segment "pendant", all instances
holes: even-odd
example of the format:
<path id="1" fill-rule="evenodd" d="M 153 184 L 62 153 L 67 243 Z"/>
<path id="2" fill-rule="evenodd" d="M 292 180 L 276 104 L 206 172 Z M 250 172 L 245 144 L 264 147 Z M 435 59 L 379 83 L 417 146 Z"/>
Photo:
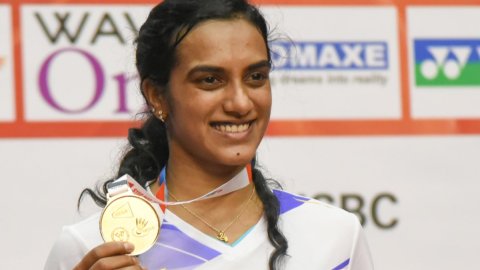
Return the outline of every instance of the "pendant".
<path id="1" fill-rule="evenodd" d="M 228 243 L 228 238 L 224 232 L 223 231 L 219 231 L 217 234 L 217 239 L 226 243 Z"/>

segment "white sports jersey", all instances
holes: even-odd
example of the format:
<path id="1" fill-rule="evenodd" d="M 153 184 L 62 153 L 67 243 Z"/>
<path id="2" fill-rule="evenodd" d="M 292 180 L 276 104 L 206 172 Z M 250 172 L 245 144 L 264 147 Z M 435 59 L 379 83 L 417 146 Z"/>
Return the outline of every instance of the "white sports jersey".
<path id="1" fill-rule="evenodd" d="M 289 245 L 286 258 L 281 269 L 292 270 L 305 270 L 309 269 L 324 270 L 372 270 L 373 268 L 368 248 L 360 225 L 356 216 L 345 211 L 321 202 L 282 191 L 274 190 L 275 194 L 280 201 L 281 211 L 279 226 L 287 239 Z M 261 218 L 257 224 L 239 241 L 233 245 L 226 244 L 198 230 L 167 210 L 161 229 L 161 234 L 155 246 L 145 253 L 139 256 L 143 266 L 150 270 L 166 269 L 170 270 L 207 269 L 253 269 L 257 270 L 268 269 L 268 262 L 270 255 L 274 249 L 268 241 L 265 218 Z M 62 234 L 55 244 L 46 263 L 45 270 L 70 270 L 80 261 L 87 252 L 103 242 L 98 227 L 100 214 L 97 214 L 79 223 L 64 227 Z"/>

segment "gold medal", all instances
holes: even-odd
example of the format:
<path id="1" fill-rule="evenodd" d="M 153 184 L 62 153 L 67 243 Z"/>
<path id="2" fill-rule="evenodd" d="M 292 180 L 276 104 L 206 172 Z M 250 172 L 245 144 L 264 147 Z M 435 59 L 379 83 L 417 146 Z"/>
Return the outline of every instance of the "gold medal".
<path id="1" fill-rule="evenodd" d="M 156 211 L 150 202 L 139 196 L 135 195 L 130 191 L 113 197 L 109 200 L 105 208 L 102 213 L 100 220 L 100 229 L 102 237 L 105 242 L 116 241 L 126 241 L 134 244 L 135 248 L 131 255 L 138 255 L 148 250 L 156 243 L 160 230 L 161 222 Z"/>

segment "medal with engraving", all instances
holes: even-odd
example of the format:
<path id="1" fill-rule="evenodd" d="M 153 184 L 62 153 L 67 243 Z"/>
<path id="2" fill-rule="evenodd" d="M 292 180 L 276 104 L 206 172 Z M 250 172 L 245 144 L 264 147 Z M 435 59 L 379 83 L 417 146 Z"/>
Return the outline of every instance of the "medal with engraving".
<path id="1" fill-rule="evenodd" d="M 213 190 L 199 197 L 186 201 L 166 202 L 164 196 L 166 192 L 166 171 L 163 167 L 159 177 L 159 183 L 160 187 L 155 195 L 149 192 L 130 176 L 126 174 L 107 185 L 107 204 L 104 209 L 100 218 L 100 229 L 102 237 L 105 242 L 114 241 L 125 241 L 133 243 L 136 249 L 129 255 L 138 255 L 145 252 L 155 244 L 160 232 L 161 223 L 165 214 L 165 207 L 169 205 L 181 205 L 216 197 L 221 196 L 248 186 L 252 181 L 251 165 L 249 163 L 245 168 L 232 178 Z M 227 243 L 228 239 L 224 231 L 219 231 L 218 239 Z"/>
<path id="2" fill-rule="evenodd" d="M 109 198 L 108 202 L 102 213 L 100 220 L 100 229 L 102 237 L 105 242 L 116 241 L 124 241 L 132 243 L 135 247 L 134 251 L 130 255 L 134 256 L 143 253 L 152 247 L 156 243 L 160 230 L 161 222 L 155 209 L 151 203 L 143 198 L 134 194 L 129 190 L 126 191 Z"/>

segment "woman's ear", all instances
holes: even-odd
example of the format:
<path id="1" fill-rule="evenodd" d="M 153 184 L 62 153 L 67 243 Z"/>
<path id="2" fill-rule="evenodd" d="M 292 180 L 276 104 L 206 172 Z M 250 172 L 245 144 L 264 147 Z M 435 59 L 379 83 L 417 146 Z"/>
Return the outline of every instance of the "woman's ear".
<path id="1" fill-rule="evenodd" d="M 156 85 L 149 79 L 145 79 L 142 83 L 142 91 L 145 98 L 153 114 L 161 120 L 164 121 L 168 113 L 168 108 L 165 96 L 165 92 Z"/>

